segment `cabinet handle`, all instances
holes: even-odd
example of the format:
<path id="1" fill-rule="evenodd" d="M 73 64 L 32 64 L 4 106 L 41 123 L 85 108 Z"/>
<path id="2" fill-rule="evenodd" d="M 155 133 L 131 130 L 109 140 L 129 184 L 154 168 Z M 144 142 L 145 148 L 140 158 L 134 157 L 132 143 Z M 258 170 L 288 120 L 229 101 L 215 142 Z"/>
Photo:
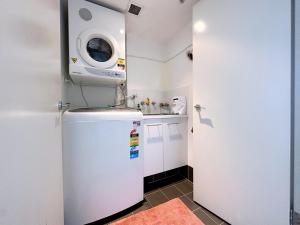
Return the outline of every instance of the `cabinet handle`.
<path id="1" fill-rule="evenodd" d="M 179 125 L 181 123 L 169 123 L 166 125 Z"/>
<path id="2" fill-rule="evenodd" d="M 163 124 L 146 124 L 146 126 L 150 126 L 148 127 L 155 126 L 159 126 Z"/>

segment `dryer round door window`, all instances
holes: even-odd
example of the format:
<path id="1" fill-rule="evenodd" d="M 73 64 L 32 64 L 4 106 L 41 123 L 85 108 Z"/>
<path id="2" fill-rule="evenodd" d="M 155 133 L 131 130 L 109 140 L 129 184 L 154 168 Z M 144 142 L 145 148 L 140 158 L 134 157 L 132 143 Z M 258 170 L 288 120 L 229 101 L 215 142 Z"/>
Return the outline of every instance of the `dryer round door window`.
<path id="1" fill-rule="evenodd" d="M 117 42 L 113 36 L 103 31 L 95 30 L 89 30 L 80 34 L 77 40 L 77 44 L 78 50 L 83 60 L 91 66 L 101 69 L 106 69 L 112 67 L 116 64 L 119 57 L 119 47 Z"/>
<path id="2" fill-rule="evenodd" d="M 105 62 L 109 60 L 112 56 L 113 52 L 111 45 L 108 42 L 101 38 L 94 38 L 90 40 L 89 40 L 87 44 L 87 51 L 90 56 L 90 57 L 99 62 Z"/>

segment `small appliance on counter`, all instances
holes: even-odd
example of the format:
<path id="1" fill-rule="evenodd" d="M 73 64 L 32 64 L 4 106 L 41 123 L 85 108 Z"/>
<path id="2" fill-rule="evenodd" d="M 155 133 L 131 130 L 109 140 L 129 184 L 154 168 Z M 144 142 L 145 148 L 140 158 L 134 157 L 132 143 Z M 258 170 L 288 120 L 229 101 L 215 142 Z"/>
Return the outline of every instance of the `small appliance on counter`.
<path id="1" fill-rule="evenodd" d="M 171 105 L 171 110 L 173 114 L 185 115 L 187 113 L 186 106 L 187 103 L 186 98 L 185 96 L 176 96 L 172 98 L 173 101 Z"/>

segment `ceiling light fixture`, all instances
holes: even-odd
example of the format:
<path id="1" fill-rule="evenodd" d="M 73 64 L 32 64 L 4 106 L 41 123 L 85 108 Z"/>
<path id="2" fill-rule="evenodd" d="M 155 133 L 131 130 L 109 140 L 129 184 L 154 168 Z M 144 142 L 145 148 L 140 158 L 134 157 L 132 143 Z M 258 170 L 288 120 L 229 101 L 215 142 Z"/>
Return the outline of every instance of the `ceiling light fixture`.
<path id="1" fill-rule="evenodd" d="M 206 27 L 206 23 L 200 20 L 196 22 L 193 27 L 196 32 L 201 33 L 205 31 L 207 26 Z"/>

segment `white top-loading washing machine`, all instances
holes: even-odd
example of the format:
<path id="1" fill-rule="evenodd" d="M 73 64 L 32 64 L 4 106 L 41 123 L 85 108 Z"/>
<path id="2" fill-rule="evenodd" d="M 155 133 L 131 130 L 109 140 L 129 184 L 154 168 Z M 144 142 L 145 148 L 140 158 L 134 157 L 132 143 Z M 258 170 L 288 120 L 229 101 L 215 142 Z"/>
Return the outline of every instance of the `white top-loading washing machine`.
<path id="1" fill-rule="evenodd" d="M 68 1 L 69 33 L 69 73 L 73 81 L 76 83 L 88 85 L 95 85 L 116 84 L 124 82 L 126 79 L 125 24 L 125 18 L 123 14 L 90 2 L 83 0 L 73 0 Z"/>
<path id="2" fill-rule="evenodd" d="M 143 200 L 143 130 L 142 126 L 143 116 L 141 112 L 135 110 L 125 109 L 78 109 L 65 112 L 63 118 L 63 161 L 64 195 L 65 225 L 84 225 L 104 218 L 112 215 L 130 207 L 138 203 Z"/>

